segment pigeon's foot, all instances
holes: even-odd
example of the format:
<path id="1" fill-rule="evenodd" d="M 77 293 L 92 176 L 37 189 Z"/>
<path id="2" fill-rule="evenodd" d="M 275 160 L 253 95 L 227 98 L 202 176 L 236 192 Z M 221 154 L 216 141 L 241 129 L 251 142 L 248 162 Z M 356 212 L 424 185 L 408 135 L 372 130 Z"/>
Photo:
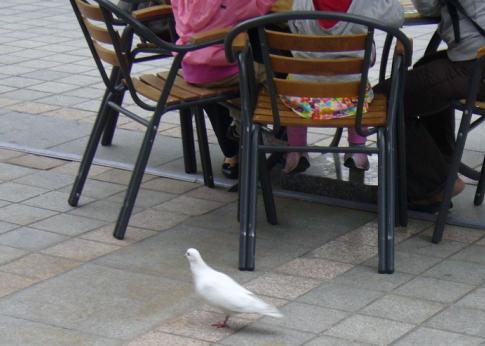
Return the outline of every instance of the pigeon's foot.
<path id="1" fill-rule="evenodd" d="M 223 321 L 212 324 L 211 326 L 218 328 L 223 328 L 227 327 L 227 322 L 229 318 L 229 316 L 226 316 L 225 320 Z"/>
<path id="2" fill-rule="evenodd" d="M 219 322 L 216 323 L 210 325 L 217 328 L 224 328 L 228 325 L 223 321 Z"/>

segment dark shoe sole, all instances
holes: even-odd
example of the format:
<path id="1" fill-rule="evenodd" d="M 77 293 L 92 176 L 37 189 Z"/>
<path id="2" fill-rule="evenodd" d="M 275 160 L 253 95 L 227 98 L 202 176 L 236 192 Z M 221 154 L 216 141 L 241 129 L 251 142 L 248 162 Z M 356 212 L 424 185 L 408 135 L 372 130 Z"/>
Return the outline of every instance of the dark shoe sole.
<path id="1" fill-rule="evenodd" d="M 238 178 L 239 168 L 238 164 L 234 165 L 231 166 L 229 163 L 224 163 L 222 166 L 222 172 L 225 177 L 229 179 L 236 179 Z"/>
<path id="2" fill-rule="evenodd" d="M 301 173 L 307 170 L 310 166 L 310 164 L 308 160 L 305 156 L 301 156 L 303 157 L 300 157 L 298 164 L 293 170 L 287 173 L 288 176 L 292 176 L 296 174 Z"/>

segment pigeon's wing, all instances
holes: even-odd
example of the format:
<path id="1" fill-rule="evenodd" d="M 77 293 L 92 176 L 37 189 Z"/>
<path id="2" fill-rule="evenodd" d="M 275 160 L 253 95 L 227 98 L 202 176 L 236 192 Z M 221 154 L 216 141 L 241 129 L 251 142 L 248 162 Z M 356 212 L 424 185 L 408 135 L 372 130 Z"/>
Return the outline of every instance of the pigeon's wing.
<path id="1" fill-rule="evenodd" d="M 261 300 L 248 290 L 240 285 L 227 275 L 216 271 L 206 274 L 200 282 L 198 289 L 198 293 L 210 304 L 229 312 L 248 313 L 264 313 L 275 310 L 275 308 Z"/>

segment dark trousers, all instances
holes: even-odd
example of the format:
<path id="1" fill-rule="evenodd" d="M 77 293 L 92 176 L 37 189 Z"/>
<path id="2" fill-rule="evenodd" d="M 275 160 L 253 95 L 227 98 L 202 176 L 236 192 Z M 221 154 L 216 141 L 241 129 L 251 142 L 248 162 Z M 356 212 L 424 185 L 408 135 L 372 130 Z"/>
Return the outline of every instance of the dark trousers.
<path id="1" fill-rule="evenodd" d="M 227 108 L 218 104 L 211 104 L 203 107 L 211 123 L 213 129 L 218 141 L 218 143 L 225 157 L 232 157 L 238 154 L 239 148 L 238 142 L 232 139 L 227 136 L 228 129 L 232 122 L 232 118 Z"/>
<path id="2" fill-rule="evenodd" d="M 443 190 L 447 176 L 450 157 L 453 153 L 454 143 L 454 111 L 450 104 L 453 99 L 462 99 L 468 96 L 470 78 L 474 61 L 453 62 L 448 59 L 445 51 L 441 51 L 421 59 L 406 76 L 406 84 L 404 96 L 404 108 L 406 127 L 406 147 L 408 200 L 416 200 L 430 197 Z M 389 80 L 375 87 L 376 92 L 385 92 L 389 90 Z M 485 88 L 481 88 L 481 99 L 485 93 Z"/>

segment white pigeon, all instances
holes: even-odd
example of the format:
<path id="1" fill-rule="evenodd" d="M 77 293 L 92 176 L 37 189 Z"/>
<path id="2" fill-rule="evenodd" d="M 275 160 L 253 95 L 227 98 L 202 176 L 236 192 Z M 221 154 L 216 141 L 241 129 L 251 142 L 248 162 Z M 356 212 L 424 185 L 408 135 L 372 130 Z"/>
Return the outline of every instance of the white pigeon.
<path id="1" fill-rule="evenodd" d="M 263 301 L 257 297 L 250 291 L 240 285 L 226 274 L 216 271 L 205 263 L 198 250 L 191 248 L 186 251 L 185 255 L 189 261 L 196 293 L 210 305 L 220 309 L 225 313 L 225 320 L 212 325 L 219 328 L 225 328 L 230 316 L 236 313 L 256 313 L 276 317 L 283 317 L 277 308 Z"/>

